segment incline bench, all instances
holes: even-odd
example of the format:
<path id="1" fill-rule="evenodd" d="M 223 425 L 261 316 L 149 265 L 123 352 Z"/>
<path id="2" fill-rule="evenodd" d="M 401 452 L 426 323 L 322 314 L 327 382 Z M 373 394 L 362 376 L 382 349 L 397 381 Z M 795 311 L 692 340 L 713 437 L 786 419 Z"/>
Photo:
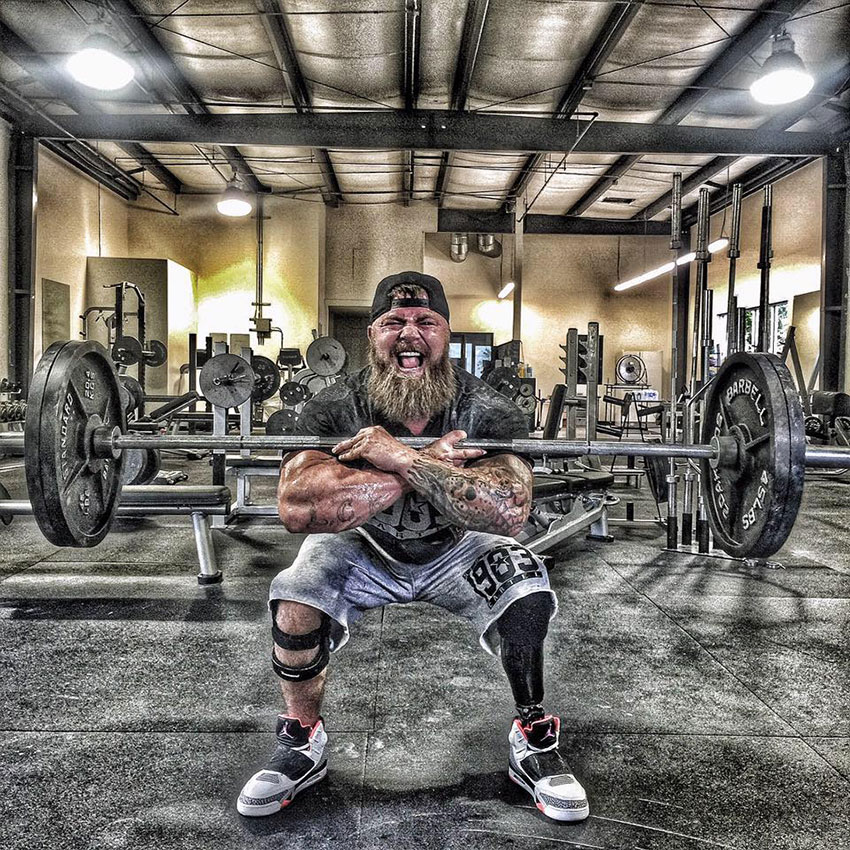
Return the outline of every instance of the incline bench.
<path id="1" fill-rule="evenodd" d="M 122 488 L 121 501 L 116 513 L 117 517 L 130 517 L 141 518 L 160 515 L 176 515 L 191 516 L 193 525 L 200 570 L 197 577 L 198 583 L 202 585 L 216 584 L 222 582 L 222 574 L 218 567 L 211 533 L 209 517 L 217 515 L 226 516 L 230 511 L 231 494 L 229 488 L 222 486 L 168 485 L 127 485 Z M 33 515 L 31 502 L 23 500 L 0 500 L 0 515 Z"/>

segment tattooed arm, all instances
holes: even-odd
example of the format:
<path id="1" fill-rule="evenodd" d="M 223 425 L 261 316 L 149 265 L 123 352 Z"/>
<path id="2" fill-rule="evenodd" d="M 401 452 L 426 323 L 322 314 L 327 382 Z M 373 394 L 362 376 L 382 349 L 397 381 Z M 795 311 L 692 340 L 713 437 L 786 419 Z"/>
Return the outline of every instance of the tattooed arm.
<path id="1" fill-rule="evenodd" d="M 336 459 L 318 451 L 303 451 L 291 456 L 283 465 L 277 493 L 279 515 L 287 531 L 304 533 L 333 533 L 356 527 L 391 505 L 410 488 L 398 475 L 373 468 L 359 470 L 344 465 Z"/>
<path id="2" fill-rule="evenodd" d="M 451 431 L 420 452 L 403 445 L 382 428 L 373 426 L 362 430 L 354 437 L 335 446 L 333 451 L 342 461 L 365 460 L 377 469 L 396 475 L 424 497 L 454 523 L 470 529 L 513 536 L 518 533 L 527 519 L 531 504 L 532 474 L 527 465 L 513 455 L 506 454 L 475 461 L 482 454 L 481 450 L 456 447 L 456 443 L 468 436 L 461 430 Z M 473 461 L 467 468 L 462 465 L 468 461 Z"/>
<path id="3" fill-rule="evenodd" d="M 475 462 L 467 467 L 458 467 L 420 453 L 411 465 L 400 473 L 401 477 L 455 523 L 469 529 L 512 536 L 518 533 L 527 519 L 531 503 L 532 473 L 524 462 L 512 455 L 498 455 Z"/>

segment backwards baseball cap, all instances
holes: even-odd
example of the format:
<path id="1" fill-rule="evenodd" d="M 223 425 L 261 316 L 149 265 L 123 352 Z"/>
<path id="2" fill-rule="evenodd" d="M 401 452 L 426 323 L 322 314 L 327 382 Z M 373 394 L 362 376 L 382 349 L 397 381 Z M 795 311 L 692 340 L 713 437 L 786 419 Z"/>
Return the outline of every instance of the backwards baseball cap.
<path id="1" fill-rule="evenodd" d="M 413 271 L 406 271 L 383 278 L 375 290 L 369 321 L 373 321 L 381 315 L 393 309 L 407 307 L 423 307 L 428 308 L 441 315 L 449 322 L 449 308 L 441 282 L 432 276 Z M 420 287 L 425 293 L 425 297 L 408 297 L 398 294 L 391 294 L 394 288 L 402 285 Z"/>

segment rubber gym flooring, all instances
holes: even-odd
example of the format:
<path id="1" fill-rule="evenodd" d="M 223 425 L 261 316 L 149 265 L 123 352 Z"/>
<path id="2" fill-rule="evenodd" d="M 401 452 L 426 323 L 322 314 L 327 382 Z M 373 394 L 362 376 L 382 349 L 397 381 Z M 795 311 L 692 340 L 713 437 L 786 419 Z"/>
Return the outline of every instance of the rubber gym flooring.
<path id="1" fill-rule="evenodd" d="M 325 715 L 330 737 L 330 777 L 275 817 L 243 820 L 233 805 L 243 781 L 262 765 L 271 749 L 279 696 L 268 658 L 271 646 L 265 598 L 271 576 L 289 563 L 300 542 L 274 523 L 248 525 L 214 533 L 224 584 L 201 589 L 191 526 L 183 519 L 119 522 L 99 548 L 61 551 L 43 541 L 31 519 L 17 518 L 3 533 L 0 567 L 0 802 L 0 845 L 6 850 L 49 848 L 373 848 L 593 848 L 643 850 L 726 848 L 838 848 L 850 846 L 850 675 L 848 671 L 850 564 L 847 512 L 850 480 L 809 480 L 802 513 L 777 570 L 663 552 L 659 528 L 615 529 L 616 543 L 569 540 L 549 565 L 562 610 L 548 639 L 547 704 L 561 715 L 564 748 L 590 797 L 591 817 L 581 825 L 548 822 L 506 777 L 507 735 L 513 707 L 500 665 L 482 652 L 463 622 L 424 606 L 393 607 L 370 613 L 354 628 L 351 642 L 332 661 Z M 14 499 L 25 496 L 20 470 L 0 475 Z M 191 465 L 191 481 L 209 482 L 209 466 L 202 460 Z"/>

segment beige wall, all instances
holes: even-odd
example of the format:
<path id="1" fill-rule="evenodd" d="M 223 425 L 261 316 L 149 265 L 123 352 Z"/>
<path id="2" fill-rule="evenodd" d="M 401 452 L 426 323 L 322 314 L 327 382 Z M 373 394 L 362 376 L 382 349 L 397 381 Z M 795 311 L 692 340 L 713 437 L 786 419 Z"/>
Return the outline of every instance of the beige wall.
<path id="1" fill-rule="evenodd" d="M 76 339 L 79 327 L 79 316 L 84 309 L 86 294 L 86 271 L 87 257 L 127 257 L 128 243 L 127 206 L 124 201 L 63 163 L 42 147 L 39 152 L 36 277 L 34 363 L 42 354 L 41 327 L 41 278 L 49 278 L 69 285 L 71 298 L 71 329 Z"/>
<path id="2" fill-rule="evenodd" d="M 256 284 L 256 221 L 254 217 L 227 219 L 216 212 L 214 196 L 188 196 L 179 198 L 179 217 L 171 217 L 152 210 L 130 209 L 129 239 L 132 256 L 161 257 L 172 260 L 197 274 L 197 329 L 200 345 L 206 335 L 215 332 L 248 333 Z M 263 314 L 272 318 L 272 324 L 283 329 L 285 347 L 298 347 L 305 351 L 319 322 L 318 297 L 320 222 L 324 215 L 324 206 L 274 197 L 264 200 L 264 301 L 270 302 Z M 280 345 L 280 337 L 276 334 L 262 347 L 251 337 L 255 353 L 275 358 Z M 175 311 L 172 322 L 186 326 L 185 318 Z"/>
<path id="3" fill-rule="evenodd" d="M 661 238 L 615 237 L 589 237 L 554 235 L 527 235 L 524 239 L 522 326 L 523 354 L 538 380 L 541 391 L 548 396 L 555 384 L 563 381 L 560 358 L 568 327 L 576 327 L 584 334 L 589 321 L 598 321 L 604 338 L 603 380 L 613 380 L 614 363 L 623 352 L 665 349 L 664 366 L 669 367 L 670 283 L 668 277 L 622 293 L 615 293 L 619 243 L 620 281 L 668 260 L 667 241 Z M 454 263 L 449 256 L 451 234 L 429 234 L 425 241 L 425 271 L 442 279 L 452 306 L 452 328 L 458 331 L 491 331 L 496 345 L 512 337 L 513 297 L 500 301 L 495 298 L 502 281 L 510 279 L 513 242 L 511 235 L 498 237 L 503 245 L 502 259 L 485 258 L 474 250 L 474 237 L 470 237 L 470 251 L 464 263 Z"/>
<path id="4" fill-rule="evenodd" d="M 453 311 L 453 326 L 459 330 L 493 332 L 497 344 L 511 338 L 512 300 L 498 302 L 494 295 L 511 270 L 512 236 L 499 236 L 504 248 L 502 261 L 483 257 L 474 250 L 474 237 L 467 261 L 458 265 L 449 259 L 450 234 L 436 234 L 437 209 L 430 205 L 325 207 L 319 204 L 270 197 L 265 204 L 265 300 L 273 302 L 266 312 L 284 331 L 284 345 L 307 349 L 313 328 L 327 327 L 327 306 L 369 306 L 375 283 L 384 275 L 410 268 L 435 274 L 444 281 Z M 197 327 L 200 336 L 217 331 L 247 333 L 254 298 L 256 229 L 254 219 L 225 219 L 217 214 L 210 196 L 182 196 L 177 199 L 179 215 L 127 206 L 103 189 L 98 213 L 98 188 L 45 153 L 41 160 L 40 185 L 38 275 L 69 283 L 72 288 L 72 328 L 82 307 L 86 255 L 145 257 L 170 259 L 197 274 Z M 666 389 L 670 341 L 669 275 L 619 294 L 613 291 L 613 284 L 669 260 L 666 238 L 547 236 L 525 237 L 523 323 L 524 354 L 547 394 L 560 379 L 560 346 L 570 325 L 583 330 L 589 320 L 598 320 L 605 339 L 603 379 L 612 381 L 614 362 L 625 351 L 661 351 L 665 372 L 657 389 Z M 776 184 L 772 300 L 789 299 L 801 333 L 814 333 L 813 299 L 793 299 L 819 289 L 821 168 L 818 163 Z M 760 195 L 745 200 L 737 288 L 742 306 L 757 303 Z M 710 266 L 710 284 L 715 291 L 715 313 L 725 312 L 727 261 L 721 253 Z M 818 340 L 805 340 L 804 368 L 809 368 Z M 261 352 L 274 357 L 279 342 L 275 336 Z M 175 316 L 184 334 L 194 318 Z M 713 217 L 712 238 L 719 234 L 722 216 Z"/>
<path id="5" fill-rule="evenodd" d="M 326 210 L 325 275 L 325 298 L 329 306 L 359 306 L 370 304 L 375 284 L 386 275 L 405 270 L 423 270 L 424 234 L 437 230 L 437 208 L 431 205 L 414 204 L 408 207 L 392 205 L 352 205 Z"/>
<path id="6" fill-rule="evenodd" d="M 821 284 L 823 164 L 816 162 L 773 184 L 773 255 L 770 279 L 770 303 L 787 300 L 792 318 L 797 327 L 797 342 L 804 372 L 807 378 L 813 368 L 819 346 L 820 299 L 811 297 L 797 301 L 797 296 L 820 291 Z M 759 252 L 763 194 L 759 192 L 744 199 L 742 206 L 741 233 L 741 255 L 737 262 L 735 289 L 739 307 L 755 307 L 759 301 L 760 271 L 757 267 Z M 714 290 L 714 313 L 718 316 L 727 312 L 728 282 L 728 261 L 725 250 L 715 254 L 709 268 L 709 286 Z M 711 218 L 711 239 L 719 238 L 723 222 L 723 213 Z M 727 234 L 731 223 L 728 212 L 723 233 Z"/>

